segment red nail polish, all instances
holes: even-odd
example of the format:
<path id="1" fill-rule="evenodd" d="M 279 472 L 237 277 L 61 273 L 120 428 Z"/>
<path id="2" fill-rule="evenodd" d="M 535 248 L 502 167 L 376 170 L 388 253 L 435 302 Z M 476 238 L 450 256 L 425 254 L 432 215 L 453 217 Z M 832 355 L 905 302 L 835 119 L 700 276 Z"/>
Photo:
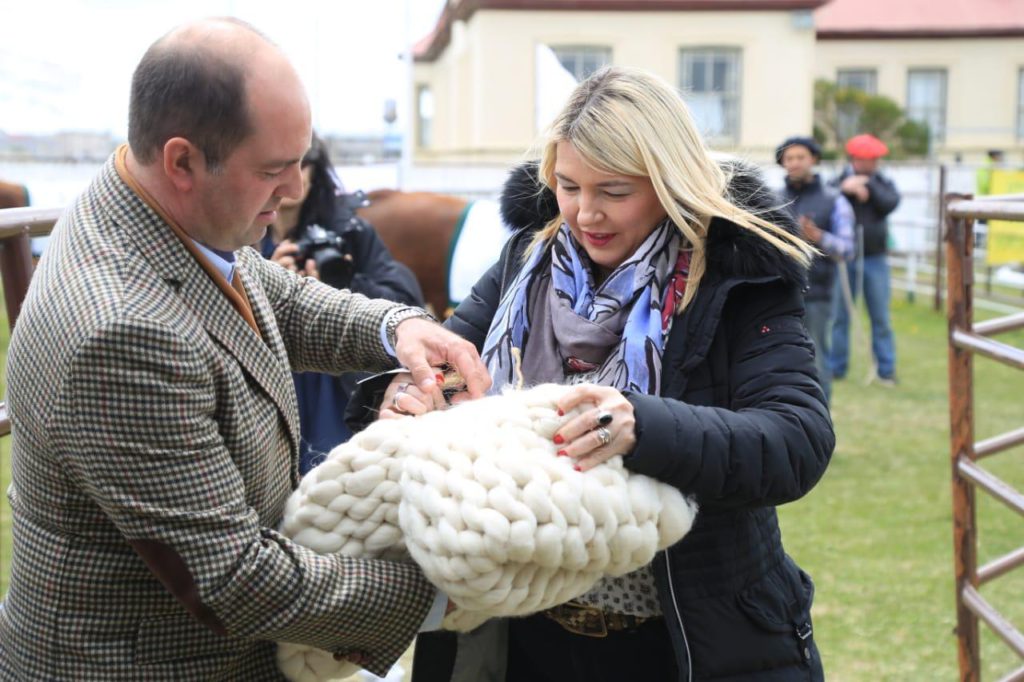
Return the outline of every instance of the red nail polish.
<path id="1" fill-rule="evenodd" d="M 568 455 L 567 451 L 563 449 L 564 450 L 558 450 L 556 454 L 558 455 L 556 456 L 568 456 Z"/>
<path id="2" fill-rule="evenodd" d="M 557 411 L 558 416 L 564 416 L 564 412 L 560 407 Z"/>
<path id="3" fill-rule="evenodd" d="M 553 439 L 553 441 L 556 445 L 560 445 L 564 443 L 564 439 L 560 434 L 556 434 Z"/>
<path id="4" fill-rule="evenodd" d="M 578 472 L 580 472 L 582 471 L 580 465 L 576 464 L 574 464 L 573 467 L 574 470 Z"/>
<path id="5" fill-rule="evenodd" d="M 444 382 L 444 378 L 443 374 L 440 374 L 440 373 L 435 375 L 435 379 L 438 384 L 443 384 Z"/>

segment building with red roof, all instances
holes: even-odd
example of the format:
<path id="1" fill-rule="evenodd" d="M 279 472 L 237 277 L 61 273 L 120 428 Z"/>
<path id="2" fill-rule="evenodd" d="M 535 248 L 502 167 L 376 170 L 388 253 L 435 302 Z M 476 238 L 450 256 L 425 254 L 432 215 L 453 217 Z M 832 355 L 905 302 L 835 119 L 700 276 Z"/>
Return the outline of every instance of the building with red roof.
<path id="1" fill-rule="evenodd" d="M 936 155 L 979 157 L 989 148 L 1020 149 L 1024 133 L 1024 0 L 449 0 L 432 32 L 414 46 L 417 160 L 503 161 L 521 157 L 565 97 L 564 71 L 579 79 L 605 64 L 632 65 L 652 70 L 679 88 L 712 146 L 765 158 L 782 138 L 812 131 L 814 79 L 825 79 L 890 97 L 931 128 Z"/>
<path id="2" fill-rule="evenodd" d="M 979 159 L 987 149 L 1020 150 L 1024 136 L 1024 0 L 833 0 L 815 11 L 817 39 L 815 76 L 889 97 L 904 107 L 910 117 L 929 124 L 934 151 L 940 156 Z"/>

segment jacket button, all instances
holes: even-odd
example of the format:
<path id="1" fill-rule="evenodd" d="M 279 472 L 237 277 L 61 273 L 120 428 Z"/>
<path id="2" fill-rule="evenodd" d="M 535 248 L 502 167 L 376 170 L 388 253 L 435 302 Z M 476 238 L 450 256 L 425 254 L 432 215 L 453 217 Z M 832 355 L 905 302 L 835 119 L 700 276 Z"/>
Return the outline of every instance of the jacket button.
<path id="1" fill-rule="evenodd" d="M 809 652 L 809 647 L 804 647 L 803 652 L 805 659 L 809 660 L 811 657 L 810 650 Z"/>

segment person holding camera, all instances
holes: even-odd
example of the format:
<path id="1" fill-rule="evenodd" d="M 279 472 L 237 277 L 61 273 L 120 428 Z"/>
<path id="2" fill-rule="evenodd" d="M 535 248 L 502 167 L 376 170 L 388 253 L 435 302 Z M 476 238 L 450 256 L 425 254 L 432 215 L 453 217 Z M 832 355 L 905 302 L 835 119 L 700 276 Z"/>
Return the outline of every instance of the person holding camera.
<path id="1" fill-rule="evenodd" d="M 283 199 L 277 217 L 258 246 L 263 256 L 294 272 L 313 277 L 337 289 L 347 289 L 367 296 L 418 306 L 423 305 L 423 295 L 414 274 L 405 266 L 395 260 L 369 223 L 356 216 L 356 209 L 367 202 L 363 193 L 344 194 L 323 141 L 314 133 L 311 146 L 301 161 L 303 192 L 299 199 Z M 352 436 L 343 419 L 349 395 L 359 374 L 351 373 L 339 377 L 311 372 L 293 374 L 299 409 L 301 436 L 300 473 L 304 474 L 321 461 L 325 453 Z"/>

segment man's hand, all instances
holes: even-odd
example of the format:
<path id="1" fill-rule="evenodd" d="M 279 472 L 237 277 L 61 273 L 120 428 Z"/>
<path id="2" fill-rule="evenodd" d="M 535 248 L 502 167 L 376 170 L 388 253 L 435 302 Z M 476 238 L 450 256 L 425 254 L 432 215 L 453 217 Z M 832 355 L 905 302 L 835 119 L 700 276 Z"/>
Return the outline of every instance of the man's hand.
<path id="1" fill-rule="evenodd" d="M 414 384 L 434 402 L 444 403 L 437 372 L 434 368 L 446 365 L 453 367 L 465 381 L 467 393 L 471 399 L 483 396 L 490 387 L 492 382 L 485 366 L 482 362 L 476 349 L 472 344 L 434 322 L 423 318 L 411 318 L 401 322 L 395 330 L 395 351 L 398 361 L 410 370 Z"/>
<path id="2" fill-rule="evenodd" d="M 820 243 L 822 236 L 822 230 L 816 225 L 812 219 L 807 216 L 800 216 L 799 221 L 803 236 L 812 243 L 816 244 Z"/>
<path id="3" fill-rule="evenodd" d="M 297 260 L 299 253 L 299 248 L 294 242 L 286 239 L 277 245 L 270 259 L 290 271 L 300 275 L 312 277 L 319 280 L 320 277 L 314 259 L 307 259 L 303 267 L 300 268 Z"/>
<path id="4" fill-rule="evenodd" d="M 845 194 L 856 198 L 858 202 L 863 203 L 867 201 L 870 196 L 870 192 L 866 185 L 869 180 L 869 176 L 865 175 L 852 175 L 843 180 L 840 186 L 841 191 Z"/>

